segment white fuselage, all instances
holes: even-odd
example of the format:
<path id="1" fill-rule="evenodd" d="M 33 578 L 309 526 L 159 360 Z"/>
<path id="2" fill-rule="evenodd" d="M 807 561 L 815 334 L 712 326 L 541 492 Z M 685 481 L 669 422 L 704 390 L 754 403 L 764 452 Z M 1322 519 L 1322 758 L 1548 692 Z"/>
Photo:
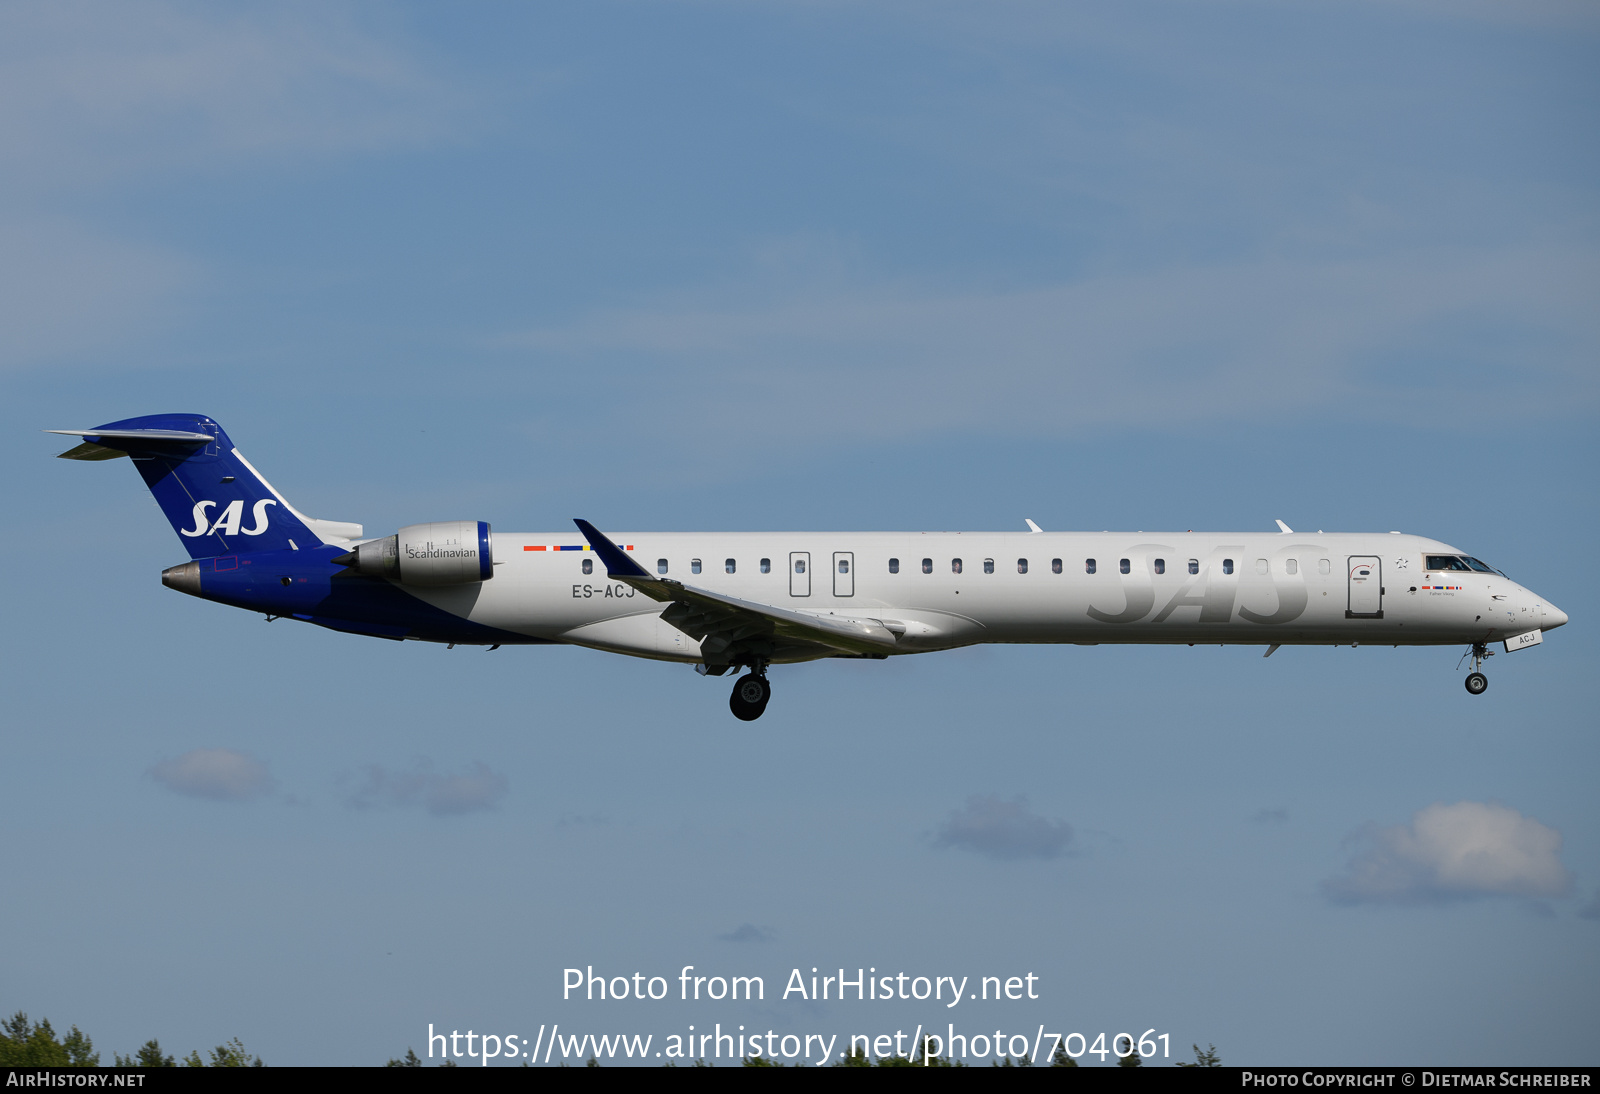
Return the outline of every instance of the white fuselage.
<path id="1" fill-rule="evenodd" d="M 941 533 L 767 533 L 633 533 L 613 538 L 644 569 L 714 593 L 797 612 L 879 621 L 896 635 L 895 653 L 923 652 L 981 643 L 1463 644 L 1496 641 L 1561 626 L 1567 617 L 1547 601 L 1497 572 L 1436 571 L 1426 568 L 1427 556 L 1464 554 L 1439 541 L 1403 534 L 1200 533 Z M 699 643 L 660 618 L 663 605 L 606 576 L 606 567 L 576 532 L 493 535 L 494 579 L 470 586 L 407 590 L 443 610 L 504 631 L 644 657 L 689 662 L 702 661 Z M 825 651 L 774 658 L 801 661 Z"/>

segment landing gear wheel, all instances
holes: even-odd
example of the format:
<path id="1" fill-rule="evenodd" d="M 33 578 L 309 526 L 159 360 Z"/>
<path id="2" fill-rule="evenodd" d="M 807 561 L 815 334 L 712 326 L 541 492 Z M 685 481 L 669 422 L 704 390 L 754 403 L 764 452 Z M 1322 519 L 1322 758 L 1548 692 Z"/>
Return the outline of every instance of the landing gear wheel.
<path id="1" fill-rule="evenodd" d="M 770 685 L 764 676 L 751 673 L 740 678 L 736 683 L 730 698 L 730 708 L 734 716 L 744 721 L 752 721 L 760 717 L 765 710 L 771 694 Z"/>
<path id="2" fill-rule="evenodd" d="M 1466 677 L 1465 682 L 1466 690 L 1473 695 L 1481 695 L 1486 691 L 1488 684 L 1486 676 L 1478 672 L 1473 672 Z"/>

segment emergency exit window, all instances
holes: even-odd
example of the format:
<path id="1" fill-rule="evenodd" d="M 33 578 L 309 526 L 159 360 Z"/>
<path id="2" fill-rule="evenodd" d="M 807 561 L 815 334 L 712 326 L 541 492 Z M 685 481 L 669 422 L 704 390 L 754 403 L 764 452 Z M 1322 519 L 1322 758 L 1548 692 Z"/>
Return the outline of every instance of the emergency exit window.
<path id="1" fill-rule="evenodd" d="M 695 558 L 691 560 L 691 572 L 694 574 L 700 574 L 702 570 L 702 563 L 700 559 Z"/>
<path id="2" fill-rule="evenodd" d="M 668 573 L 668 559 L 662 558 L 657 560 L 657 567 L 658 573 L 663 575 Z"/>

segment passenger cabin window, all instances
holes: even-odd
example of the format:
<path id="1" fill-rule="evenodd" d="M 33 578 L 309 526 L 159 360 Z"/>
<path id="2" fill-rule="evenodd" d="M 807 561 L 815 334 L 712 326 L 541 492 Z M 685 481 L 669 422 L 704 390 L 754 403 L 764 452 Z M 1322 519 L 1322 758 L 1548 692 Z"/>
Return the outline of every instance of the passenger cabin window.
<path id="1" fill-rule="evenodd" d="M 725 559 L 725 572 L 733 575 L 736 571 L 736 560 L 731 558 Z"/>
<path id="2" fill-rule="evenodd" d="M 796 559 L 794 563 L 794 572 L 797 574 L 804 574 L 806 571 L 806 561 L 803 559 Z"/>
<path id="3" fill-rule="evenodd" d="M 1019 558 L 1017 561 L 1017 569 L 1019 574 L 1026 574 L 1028 571 L 1028 560 L 1024 558 Z"/>
<path id="4" fill-rule="evenodd" d="M 985 574 L 994 574 L 994 560 L 991 558 L 986 558 L 983 563 L 983 569 Z"/>
<path id="5" fill-rule="evenodd" d="M 592 574 L 593 570 L 593 559 L 582 559 L 582 571 L 585 575 Z"/>
<path id="6" fill-rule="evenodd" d="M 1321 559 L 1318 563 L 1318 572 L 1323 575 L 1328 575 L 1331 571 L 1331 562 L 1327 559 Z"/>
<path id="7" fill-rule="evenodd" d="M 1129 574 L 1131 570 L 1130 560 L 1126 558 L 1119 559 L 1119 572 L 1123 574 Z"/>
<path id="8" fill-rule="evenodd" d="M 1154 561 L 1154 570 L 1156 574 L 1160 575 L 1165 573 L 1165 560 L 1159 558 Z"/>
<path id="9" fill-rule="evenodd" d="M 1269 571 L 1269 565 L 1268 560 L 1263 559 L 1256 560 L 1255 568 L 1257 575 L 1266 575 Z"/>
<path id="10" fill-rule="evenodd" d="M 694 574 L 700 574 L 702 569 L 702 564 L 700 559 L 696 558 L 691 560 L 691 572 Z"/>
<path id="11" fill-rule="evenodd" d="M 931 574 L 933 571 L 933 562 L 931 558 L 924 558 L 922 561 L 922 572 L 925 574 Z"/>
<path id="12" fill-rule="evenodd" d="M 957 558 L 952 559 L 951 568 L 953 574 L 960 574 L 962 571 L 962 559 Z"/>
<path id="13" fill-rule="evenodd" d="M 840 559 L 838 562 L 838 572 L 841 574 L 848 574 L 850 567 L 849 559 Z"/>
<path id="14" fill-rule="evenodd" d="M 657 560 L 657 567 L 658 573 L 663 575 L 668 573 L 668 559 L 662 558 Z"/>
<path id="15" fill-rule="evenodd" d="M 1096 573 L 1097 566 L 1095 558 L 1089 558 L 1085 560 L 1085 572 L 1092 575 Z"/>
<path id="16" fill-rule="evenodd" d="M 1232 575 L 1234 571 L 1234 560 L 1227 558 L 1223 560 L 1222 568 L 1224 574 Z"/>
<path id="17" fill-rule="evenodd" d="M 888 565 L 888 569 L 891 574 L 897 574 L 899 571 L 899 558 L 890 558 Z"/>
<path id="18" fill-rule="evenodd" d="M 1296 559 L 1291 558 L 1291 559 L 1286 560 L 1285 567 L 1287 573 L 1292 575 L 1298 573 L 1298 563 Z"/>
<path id="19" fill-rule="evenodd" d="M 1063 561 L 1059 557 L 1052 560 L 1051 568 L 1053 573 L 1058 574 L 1063 573 Z"/>
<path id="20" fill-rule="evenodd" d="M 1197 559 L 1190 559 L 1188 562 L 1188 572 L 1192 575 L 1199 574 L 1199 564 Z"/>
<path id="21" fill-rule="evenodd" d="M 771 568 L 771 562 L 769 558 L 761 558 L 759 565 L 760 572 L 764 574 L 769 573 Z"/>

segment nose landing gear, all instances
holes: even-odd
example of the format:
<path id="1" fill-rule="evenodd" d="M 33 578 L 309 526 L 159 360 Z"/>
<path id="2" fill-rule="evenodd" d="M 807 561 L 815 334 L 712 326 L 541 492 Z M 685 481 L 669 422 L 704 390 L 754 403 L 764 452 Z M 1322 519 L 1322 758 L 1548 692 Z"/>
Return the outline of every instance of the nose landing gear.
<path id="1" fill-rule="evenodd" d="M 753 721 L 760 717 L 766 708 L 771 695 L 771 689 L 765 673 L 765 666 L 760 666 L 736 681 L 730 700 L 730 708 L 734 716 L 744 721 Z"/>
<path id="2" fill-rule="evenodd" d="M 1480 671 L 1485 658 L 1493 655 L 1487 648 L 1487 643 L 1479 642 L 1473 644 L 1467 655 L 1462 657 L 1471 656 L 1473 660 L 1473 671 L 1465 678 L 1465 689 L 1474 696 L 1483 694 L 1487 690 L 1488 684 L 1487 677 Z"/>

